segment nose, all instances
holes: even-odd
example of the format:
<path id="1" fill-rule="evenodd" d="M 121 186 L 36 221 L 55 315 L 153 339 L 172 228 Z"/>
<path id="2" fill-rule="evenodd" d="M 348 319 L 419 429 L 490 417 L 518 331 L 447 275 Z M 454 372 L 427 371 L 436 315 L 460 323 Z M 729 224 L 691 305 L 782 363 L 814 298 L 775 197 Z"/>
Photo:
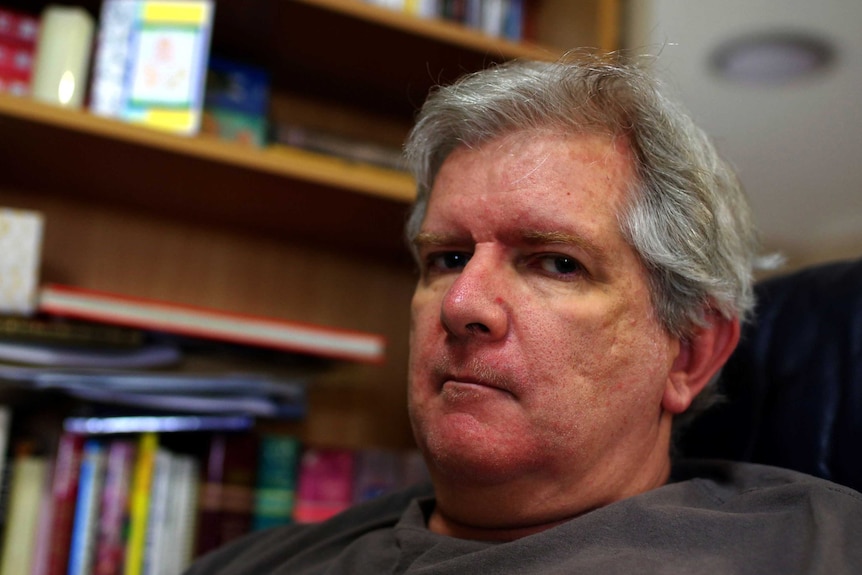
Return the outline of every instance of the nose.
<path id="1" fill-rule="evenodd" d="M 490 341 L 500 339 L 505 336 L 508 330 L 508 315 L 505 304 L 505 269 L 491 254 L 482 254 L 478 248 L 469 261 L 448 289 L 441 306 L 441 320 L 444 327 L 449 334 L 459 338 L 479 338 Z"/>

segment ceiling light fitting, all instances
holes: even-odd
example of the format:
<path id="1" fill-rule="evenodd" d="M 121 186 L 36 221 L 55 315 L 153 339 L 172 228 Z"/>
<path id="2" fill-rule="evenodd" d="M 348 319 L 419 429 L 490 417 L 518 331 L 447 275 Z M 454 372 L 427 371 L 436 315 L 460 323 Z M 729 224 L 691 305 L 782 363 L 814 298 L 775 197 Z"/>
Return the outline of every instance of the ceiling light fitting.
<path id="1" fill-rule="evenodd" d="M 780 84 L 821 72 L 831 64 L 835 57 L 835 50 L 829 42 L 807 33 L 789 32 L 771 32 L 745 35 L 725 43 L 713 52 L 710 64 L 713 69 L 726 78 L 748 83 L 765 84 Z"/>

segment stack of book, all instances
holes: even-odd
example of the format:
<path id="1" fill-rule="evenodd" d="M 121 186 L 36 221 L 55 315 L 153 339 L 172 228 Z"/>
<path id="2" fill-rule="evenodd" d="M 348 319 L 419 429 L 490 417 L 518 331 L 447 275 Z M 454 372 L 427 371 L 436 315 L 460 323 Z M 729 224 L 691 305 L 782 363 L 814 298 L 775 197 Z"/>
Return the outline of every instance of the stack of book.
<path id="1" fill-rule="evenodd" d="M 391 9 L 405 12 L 423 18 L 439 18 L 459 23 L 479 30 L 488 35 L 505 38 L 512 41 L 521 41 L 524 36 L 525 4 L 523 0 L 366 0 L 366 2 Z"/>
<path id="2" fill-rule="evenodd" d="M 161 412 L 295 419 L 305 415 L 307 381 L 335 361 L 381 362 L 386 342 L 378 335 L 220 311 L 57 285 L 46 285 L 39 291 L 38 314 L 30 317 L 0 316 L 0 386 L 42 391 L 54 390 L 91 402 L 149 408 Z"/>
<path id="3" fill-rule="evenodd" d="M 5 525 L 0 553 L 0 574 L 40 573 L 45 575 L 86 573 L 179 575 L 194 558 L 251 531 L 299 522 L 320 521 L 350 506 L 426 479 L 424 466 L 415 450 L 352 450 L 304 446 L 292 435 L 229 431 L 199 433 L 141 432 L 137 433 L 85 434 L 70 430 L 78 423 L 73 417 L 51 451 L 33 450 L 31 441 L 21 438 L 15 441 L 2 517 Z"/>

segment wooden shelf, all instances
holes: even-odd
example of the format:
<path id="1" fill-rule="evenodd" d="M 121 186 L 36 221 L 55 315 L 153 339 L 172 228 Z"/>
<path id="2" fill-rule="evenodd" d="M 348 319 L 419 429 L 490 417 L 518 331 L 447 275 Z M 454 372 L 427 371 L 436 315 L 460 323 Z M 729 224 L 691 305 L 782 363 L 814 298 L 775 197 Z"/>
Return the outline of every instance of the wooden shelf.
<path id="1" fill-rule="evenodd" d="M 102 118 L 81 111 L 58 108 L 22 98 L 0 95 L 0 129 L 5 136 L 0 143 L 0 154 L 15 162 L 5 162 L 3 177 L 6 186 L 25 188 L 148 209 L 162 214 L 249 228 L 261 233 L 337 244 L 349 236 L 346 244 L 361 250 L 373 250 L 396 257 L 403 253 L 400 240 L 405 211 L 415 192 L 410 175 L 282 146 L 258 150 L 206 137 L 188 138 Z"/>
<path id="2" fill-rule="evenodd" d="M 424 19 L 354 0 L 298 0 L 279 2 L 268 0 L 245 0 L 241 2 L 224 2 L 217 5 L 213 52 L 259 63 L 271 71 L 276 89 L 305 92 L 323 98 L 344 101 L 346 94 L 353 104 L 410 118 L 422 102 L 429 89 L 440 82 L 447 83 L 466 72 L 514 58 L 553 59 L 563 52 L 555 48 L 505 41 L 455 23 L 437 19 Z M 250 46 L 249 37 L 256 37 L 256 42 Z"/>
<path id="3" fill-rule="evenodd" d="M 0 94 L 0 204 L 44 212 L 46 223 L 41 266 L 43 280 L 234 311 L 371 331 L 385 335 L 390 341 L 385 366 L 358 366 L 315 387 L 310 416 L 297 432 L 311 443 L 353 446 L 407 446 L 412 442 L 405 406 L 409 311 L 415 276 L 401 235 L 415 187 L 409 175 L 284 147 L 252 149 L 206 137 L 187 138 Z M 399 142 L 431 87 L 492 64 L 516 58 L 553 59 L 572 48 L 616 49 L 621 0 L 530 0 L 535 15 L 531 26 L 541 45 L 505 41 L 439 18 L 426 20 L 354 0 L 217 0 L 211 53 L 260 66 L 270 72 L 273 92 L 290 112 L 307 120 L 313 115 L 297 104 L 308 100 L 323 109 L 313 113 L 343 129 L 360 115 L 352 128 L 390 145 Z M 5 0 L 8 7 L 38 14 L 50 0 Z M 102 0 L 77 0 L 97 19 Z"/>
<path id="4" fill-rule="evenodd" d="M 532 59 L 549 59 L 559 55 L 559 51 L 529 42 L 516 42 L 488 35 L 478 30 L 471 29 L 457 23 L 437 18 L 420 18 L 404 12 L 385 8 L 357 0 L 295 0 L 296 2 L 354 18 L 358 21 L 364 21 L 370 24 L 384 26 L 435 42 L 459 47 L 464 50 L 490 54 L 507 59 L 523 58 Z"/>

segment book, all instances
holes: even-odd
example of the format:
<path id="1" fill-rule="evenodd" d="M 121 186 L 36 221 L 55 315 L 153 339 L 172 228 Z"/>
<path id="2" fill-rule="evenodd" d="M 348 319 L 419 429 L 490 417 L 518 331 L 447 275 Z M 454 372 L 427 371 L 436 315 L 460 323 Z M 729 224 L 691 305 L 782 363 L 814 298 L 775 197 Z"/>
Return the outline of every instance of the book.
<path id="1" fill-rule="evenodd" d="M 381 363 L 384 357 L 385 341 L 381 335 L 242 314 L 129 296 L 56 284 L 48 284 L 40 289 L 38 309 L 43 313 L 130 327 L 134 327 L 207 339 L 271 348 L 329 358 Z"/>
<path id="2" fill-rule="evenodd" d="M 130 493 L 129 522 L 124 568 L 124 575 L 141 575 L 144 567 L 144 557 L 150 506 L 150 494 L 157 450 L 159 446 L 157 433 L 144 433 L 139 436 L 136 457 L 133 474 L 132 488 Z"/>
<path id="3" fill-rule="evenodd" d="M 286 419 L 295 419 L 304 416 L 306 409 L 306 386 L 303 380 L 276 380 L 265 374 L 193 374 L 152 371 L 154 372 L 47 368 L 10 366 L 0 363 L 0 380 L 15 383 L 32 390 L 57 390 L 88 401 L 181 413 L 240 414 Z"/>
<path id="4" fill-rule="evenodd" d="M 168 367 L 179 363 L 182 358 L 180 350 L 174 346 L 154 344 L 131 350 L 113 350 L 75 349 L 64 346 L 26 343 L 9 343 L 0 341 L 0 361 L 21 364 L 43 366 L 77 368 L 132 369 L 143 369 Z"/>
<path id="5" fill-rule="evenodd" d="M 351 506 L 354 500 L 354 452 L 347 449 L 309 447 L 301 456 L 294 516 L 295 521 L 299 523 L 314 523 L 326 520 Z"/>
<path id="6" fill-rule="evenodd" d="M 10 407 L 4 404 L 0 404 L 0 491 L 4 488 L 3 483 L 5 476 L 5 468 L 7 457 L 7 451 L 9 444 L 9 439 L 11 431 L 11 425 L 12 413 Z M 0 527 L 3 523 L 3 518 L 0 518 Z"/>
<path id="7" fill-rule="evenodd" d="M 345 160 L 369 164 L 388 169 L 404 171 L 406 166 L 401 148 L 374 142 L 312 127 L 290 124 L 278 124 L 275 130 L 275 138 L 278 143 L 340 158 Z"/>
<path id="8" fill-rule="evenodd" d="M 122 575 L 125 551 L 125 528 L 128 517 L 128 509 L 136 451 L 136 446 L 132 439 L 114 439 L 108 444 L 106 457 L 104 487 L 102 491 L 96 544 L 95 563 L 93 571 L 94 575 Z"/>
<path id="9" fill-rule="evenodd" d="M 71 416 L 64 419 L 63 424 L 64 431 L 94 435 L 152 432 L 163 433 L 196 431 L 250 431 L 254 426 L 255 419 L 246 415 L 217 415 L 165 414 L 149 413 L 151 414 L 102 415 L 91 415 Z"/>
<path id="10" fill-rule="evenodd" d="M 207 0 L 165 1 L 153 0 L 105 0 L 102 5 L 91 89 L 91 110 L 95 114 L 119 119 L 181 134 L 195 134 L 199 129 L 214 9 L 214 3 Z"/>
<path id="11" fill-rule="evenodd" d="M 94 561 L 94 554 L 98 529 L 98 521 L 106 455 L 104 444 L 99 440 L 90 438 L 84 443 L 79 476 L 79 485 L 69 555 L 68 575 L 83 575 L 91 573 Z"/>
<path id="12" fill-rule="evenodd" d="M 296 437 L 284 434 L 263 434 L 260 439 L 260 446 L 252 530 L 259 530 L 291 523 L 293 516 L 300 449 L 300 442 Z"/>
<path id="13" fill-rule="evenodd" d="M 170 535 L 167 539 L 167 543 L 162 562 L 162 574 L 176 574 L 183 573 L 193 560 L 194 542 L 198 497 L 199 465 L 195 456 L 184 454 L 174 454 L 170 484 L 170 494 L 171 499 L 169 503 L 166 530 Z"/>
<path id="14" fill-rule="evenodd" d="M 47 575 L 66 575 L 68 564 L 80 474 L 80 466 L 83 452 L 84 436 L 72 433 L 61 433 L 55 453 L 54 471 L 51 494 L 53 504 L 50 552 L 47 569 Z"/>
<path id="15" fill-rule="evenodd" d="M 251 531 L 258 454 L 259 450 L 257 436 L 249 433 L 230 434 L 226 433 L 214 433 L 210 439 L 203 472 L 197 523 L 198 527 L 195 554 L 201 555 Z"/>
<path id="16" fill-rule="evenodd" d="M 209 63 L 204 104 L 204 112 L 201 133 L 217 135 L 221 139 L 233 141 L 249 146 L 262 147 L 267 143 L 270 75 L 264 69 L 235 61 L 212 56 Z"/>
<path id="17" fill-rule="evenodd" d="M 156 451 L 153 467 L 149 498 L 149 504 L 141 572 L 145 575 L 159 575 L 164 573 L 163 567 L 169 538 L 175 536 L 170 530 L 168 518 L 169 514 L 171 482 L 173 473 L 174 457 L 172 453 L 160 446 Z"/>
<path id="18" fill-rule="evenodd" d="M 38 513 L 36 538 L 31 565 L 30 575 L 47 575 L 51 552 L 50 547 L 52 536 L 51 532 L 53 519 L 52 480 L 55 462 L 53 457 L 48 457 L 49 462 L 45 480 L 42 486 L 42 491 Z"/>
<path id="19" fill-rule="evenodd" d="M 109 349 L 127 350 L 137 348 L 144 343 L 144 330 L 107 325 L 100 323 L 36 316 L 23 316 L 7 315 L 0 317 L 0 340 L 9 343 L 24 343 L 49 344 L 59 347 Z"/>
<path id="20" fill-rule="evenodd" d="M 49 464 L 48 457 L 31 452 L 31 447 L 22 445 L 12 460 L 7 525 L 3 535 L 2 552 L 0 559 L 0 575 L 25 575 L 30 573 L 36 542 L 38 511 L 43 493 L 43 485 L 47 479 Z"/>
<path id="21" fill-rule="evenodd" d="M 354 503 L 360 503 L 417 483 L 429 480 L 427 468 L 418 449 L 400 450 L 372 448 L 357 449 L 355 456 Z"/>
<path id="22" fill-rule="evenodd" d="M 400 486 L 402 478 L 402 457 L 400 452 L 387 449 L 368 448 L 357 450 L 355 454 L 354 490 L 353 503 L 361 503 L 376 498 L 392 491 Z"/>

